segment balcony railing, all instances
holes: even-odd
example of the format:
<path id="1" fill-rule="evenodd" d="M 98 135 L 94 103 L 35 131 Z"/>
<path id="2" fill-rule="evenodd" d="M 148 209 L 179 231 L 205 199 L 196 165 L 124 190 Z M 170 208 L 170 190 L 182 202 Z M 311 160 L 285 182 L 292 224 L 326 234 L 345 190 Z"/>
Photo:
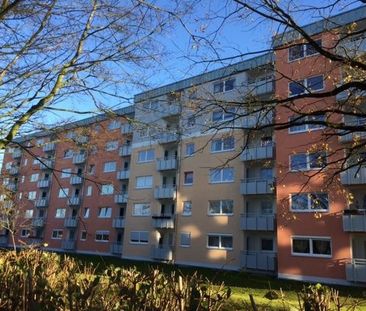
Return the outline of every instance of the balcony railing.
<path id="1" fill-rule="evenodd" d="M 276 270 L 276 253 L 264 253 L 252 251 L 242 251 L 241 254 L 241 264 L 243 268 L 247 269 L 260 270 L 264 271 L 273 272 Z"/>
<path id="2" fill-rule="evenodd" d="M 17 159 L 21 157 L 22 155 L 22 151 L 19 149 L 15 149 L 12 154 L 12 158 L 15 159 Z"/>
<path id="3" fill-rule="evenodd" d="M 43 180 L 39 180 L 37 184 L 38 188 L 48 188 L 50 185 L 50 179 L 41 179 Z"/>
<path id="4" fill-rule="evenodd" d="M 159 110 L 160 113 L 162 118 L 164 118 L 172 116 L 179 114 L 180 114 L 180 107 L 178 103 L 173 103 L 175 104 L 170 104 L 160 105 Z"/>
<path id="5" fill-rule="evenodd" d="M 157 169 L 158 171 L 171 170 L 176 170 L 177 168 L 177 159 L 175 158 L 171 158 L 169 159 L 157 159 Z"/>
<path id="6" fill-rule="evenodd" d="M 68 199 L 68 204 L 69 206 L 73 206 L 80 205 L 80 197 L 76 196 L 73 196 Z"/>
<path id="7" fill-rule="evenodd" d="M 274 150 L 274 144 L 269 144 L 271 145 L 263 146 L 251 147 L 244 150 L 241 155 L 240 157 L 242 161 L 260 160 L 265 159 L 271 159 L 273 158 Z"/>
<path id="8" fill-rule="evenodd" d="M 343 230 L 346 232 L 366 232 L 366 213 L 362 214 L 356 210 L 345 210 L 345 213 L 347 212 L 347 214 L 343 215 Z M 360 214 L 351 214 L 354 212 L 356 213 L 360 213 Z M 350 212 L 352 213 L 348 214 Z"/>
<path id="9" fill-rule="evenodd" d="M 80 176 L 71 176 L 70 180 L 70 184 L 75 185 L 77 185 L 82 184 L 83 180 L 84 179 Z"/>
<path id="10" fill-rule="evenodd" d="M 163 245 L 165 246 L 153 246 L 152 249 L 152 258 L 158 260 L 160 260 L 169 261 L 173 259 L 173 250 L 171 246 L 167 246 Z"/>
<path id="11" fill-rule="evenodd" d="M 35 207 L 41 208 L 43 207 L 47 207 L 48 205 L 48 198 L 41 198 L 43 199 L 39 199 L 35 200 L 35 204 L 34 202 Z"/>
<path id="12" fill-rule="evenodd" d="M 273 116 L 274 116 L 272 111 L 267 112 L 269 113 L 261 112 L 263 113 L 254 113 L 253 115 L 249 115 L 244 117 L 242 123 L 243 121 L 242 126 L 245 128 L 254 128 L 268 125 L 273 124 Z"/>
<path id="13" fill-rule="evenodd" d="M 268 231 L 273 231 L 275 227 L 275 216 L 273 215 L 256 215 L 249 214 L 245 215 L 241 215 L 241 220 L 240 222 L 241 230 L 249 230 Z"/>
<path id="14" fill-rule="evenodd" d="M 65 218 L 64 222 L 64 226 L 68 228 L 76 228 L 78 223 L 78 218 L 76 217 L 68 217 L 70 218 Z"/>
<path id="15" fill-rule="evenodd" d="M 118 218 L 114 218 L 112 223 L 112 227 L 118 229 L 126 228 L 125 227 L 125 218 L 123 217 L 116 217 Z"/>
<path id="16" fill-rule="evenodd" d="M 81 154 L 77 154 L 73 155 L 72 162 L 74 164 L 83 164 L 86 160 L 86 154 L 84 153 L 79 153 Z"/>
<path id="17" fill-rule="evenodd" d="M 163 144 L 174 143 L 178 141 L 179 137 L 180 136 L 176 133 L 171 133 L 165 132 L 167 133 L 161 133 L 157 136 L 158 142 L 159 144 Z"/>
<path id="18" fill-rule="evenodd" d="M 124 123 L 126 124 L 122 124 L 121 127 L 121 133 L 124 134 L 129 134 L 133 132 L 133 128 L 132 124 L 128 123 Z"/>
<path id="19" fill-rule="evenodd" d="M 130 170 L 121 170 L 123 171 L 118 171 L 117 174 L 117 179 L 122 180 L 129 179 L 130 175 Z"/>
<path id="20" fill-rule="evenodd" d="M 342 185 L 357 185 L 366 184 L 366 167 L 352 167 L 340 173 L 341 181 Z"/>
<path id="21" fill-rule="evenodd" d="M 162 187 L 156 187 L 154 193 L 154 198 L 157 199 L 175 199 L 176 192 L 176 188 L 173 186 L 164 186 Z"/>
<path id="22" fill-rule="evenodd" d="M 11 167 L 7 169 L 8 174 L 13 175 L 15 175 L 19 174 L 19 169 L 20 171 L 19 167 L 15 166 Z"/>
<path id="23" fill-rule="evenodd" d="M 119 154 L 121 156 L 130 156 L 132 152 L 132 148 L 131 145 L 124 145 L 120 147 Z"/>
<path id="24" fill-rule="evenodd" d="M 115 197 L 115 203 L 120 204 L 126 204 L 128 201 L 128 194 L 126 193 L 124 194 L 116 194 Z"/>
<path id="25" fill-rule="evenodd" d="M 161 215 L 153 215 L 152 218 L 152 224 L 154 228 L 159 229 L 174 229 L 174 215 L 168 214 L 170 215 L 163 215 L 159 214 Z"/>
<path id="26" fill-rule="evenodd" d="M 116 254 L 121 255 L 122 253 L 123 245 L 119 243 L 112 243 L 110 246 L 110 251 L 112 254 Z"/>
<path id="27" fill-rule="evenodd" d="M 42 162 L 44 162 L 39 164 L 41 170 L 44 170 L 53 169 L 54 165 L 54 161 L 53 160 L 49 160 L 43 159 Z"/>
<path id="28" fill-rule="evenodd" d="M 346 277 L 347 281 L 356 282 L 366 282 L 366 259 L 352 259 L 350 262 L 346 263 Z"/>
<path id="29" fill-rule="evenodd" d="M 245 195 L 258 194 L 270 194 L 274 192 L 275 186 L 275 178 L 247 178 L 249 179 L 244 179 L 241 181 L 240 190 L 241 194 Z"/>
<path id="30" fill-rule="evenodd" d="M 17 191 L 17 184 L 12 182 L 9 182 L 6 186 L 5 184 L 5 188 L 9 190 L 10 191 Z"/>
<path id="31" fill-rule="evenodd" d="M 32 221 L 32 226 L 35 227 L 43 227 L 45 222 L 45 219 L 43 217 L 39 217 L 37 218 L 33 218 Z"/>
<path id="32" fill-rule="evenodd" d="M 75 248 L 75 240 L 62 240 L 61 247 L 65 250 L 74 250 Z"/>
<path id="33" fill-rule="evenodd" d="M 81 136 L 76 136 L 74 139 L 76 143 L 80 144 L 84 144 L 88 143 L 89 139 L 89 137 L 88 136 L 80 135 Z"/>
<path id="34" fill-rule="evenodd" d="M 42 244 L 43 242 L 43 238 L 41 237 L 34 236 L 36 237 L 29 237 L 28 240 L 29 244 Z"/>
<path id="35" fill-rule="evenodd" d="M 338 53 L 344 56 L 350 57 L 354 57 L 357 55 L 361 55 L 365 53 L 366 53 L 366 37 L 362 36 L 355 38 L 350 38 L 340 41 L 338 45 L 337 46 L 337 53 Z"/>
<path id="36" fill-rule="evenodd" d="M 272 80 L 268 80 L 264 81 L 259 81 L 255 83 L 248 84 L 247 90 L 247 94 L 250 95 L 255 96 L 262 95 L 274 92 L 274 81 Z"/>
<path id="37" fill-rule="evenodd" d="M 46 143 L 43 147 L 43 151 L 46 152 L 51 152 L 55 150 L 55 143 L 53 142 L 48 142 L 50 143 Z"/>

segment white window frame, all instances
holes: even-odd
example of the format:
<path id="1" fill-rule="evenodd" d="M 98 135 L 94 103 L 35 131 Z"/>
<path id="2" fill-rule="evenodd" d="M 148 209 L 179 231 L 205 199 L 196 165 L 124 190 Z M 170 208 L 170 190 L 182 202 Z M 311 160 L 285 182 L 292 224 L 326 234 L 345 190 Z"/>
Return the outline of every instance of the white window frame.
<path id="1" fill-rule="evenodd" d="M 33 173 L 35 174 L 31 174 L 30 178 L 30 182 L 37 182 L 39 178 L 39 173 Z"/>
<path id="2" fill-rule="evenodd" d="M 232 216 L 234 213 L 234 200 L 229 199 L 225 200 L 227 199 L 223 200 L 209 200 L 208 203 L 208 209 L 207 214 L 210 216 Z M 210 210 L 210 206 L 211 202 L 220 202 L 220 209 L 219 213 L 211 213 Z M 223 210 L 223 202 L 226 201 L 232 202 L 232 212 L 230 213 L 224 213 Z"/>
<path id="3" fill-rule="evenodd" d="M 191 200 L 185 200 L 187 201 L 183 201 L 182 212 L 182 216 L 190 216 L 192 215 L 192 211 L 193 205 Z M 190 210 L 189 214 L 188 212 L 185 212 L 185 206 L 186 202 L 188 204 L 190 204 Z"/>
<path id="4" fill-rule="evenodd" d="M 58 194 L 58 198 L 67 198 L 69 194 L 69 188 L 60 188 Z"/>
<path id="5" fill-rule="evenodd" d="M 315 125 L 314 124 L 300 124 L 297 126 L 304 126 L 304 129 L 294 130 L 293 129 L 296 125 L 288 127 L 288 133 L 291 134 L 296 134 L 301 133 L 314 131 L 321 130 L 325 128 L 325 126 L 319 125 L 317 126 L 319 127 L 310 127 Z M 302 121 L 300 118 L 298 122 L 308 122 L 312 116 L 305 116 Z M 288 121 L 291 125 L 292 120 L 290 119 L 295 118 L 296 118 L 296 116 L 292 116 L 288 118 Z M 325 119 L 325 114 L 324 116 L 324 121 Z M 296 121 L 295 122 L 296 124 Z"/>
<path id="6" fill-rule="evenodd" d="M 64 219 L 66 216 L 66 208 L 58 208 L 56 209 L 55 218 L 60 219 Z"/>
<path id="7" fill-rule="evenodd" d="M 80 237 L 81 242 L 82 241 L 86 241 L 87 239 L 87 232 L 88 231 L 84 230 L 82 232 L 81 230 Z M 85 234 L 85 237 L 82 236 Z"/>
<path id="8" fill-rule="evenodd" d="M 226 136 L 228 137 L 224 137 L 217 139 L 213 139 L 211 142 L 211 147 L 210 151 L 211 153 L 215 153 L 226 152 L 235 150 L 235 141 L 234 136 Z M 225 139 L 232 139 L 233 141 L 233 147 L 231 148 L 225 149 Z M 219 142 L 220 144 L 220 149 L 218 150 L 213 150 L 213 147 L 216 146 L 215 142 Z"/>
<path id="9" fill-rule="evenodd" d="M 51 239 L 56 240 L 61 240 L 63 237 L 63 229 L 53 229 L 51 235 Z M 56 233 L 57 231 L 57 235 L 58 236 L 54 237 L 54 233 Z M 61 232 L 61 237 L 60 235 Z"/>
<path id="10" fill-rule="evenodd" d="M 110 231 L 104 230 L 99 230 L 95 232 L 95 242 L 102 243 L 108 243 L 110 240 Z M 97 235 L 99 235 L 103 237 L 109 237 L 106 239 L 97 239 Z"/>
<path id="11" fill-rule="evenodd" d="M 236 85 L 236 78 L 232 77 L 221 81 L 217 81 L 213 83 L 213 94 L 217 94 L 229 92 L 235 89 Z M 226 85 L 228 81 L 233 81 L 233 88 L 232 88 L 228 90 Z M 217 85 L 221 85 L 222 83 L 222 91 L 215 91 L 215 86 Z"/>
<path id="12" fill-rule="evenodd" d="M 233 244 L 234 240 L 233 239 L 233 235 L 231 234 L 213 233 L 208 233 L 207 236 L 207 244 L 206 244 L 208 249 L 228 250 L 233 250 Z M 223 248 L 221 238 L 224 237 L 231 237 L 232 241 L 232 247 L 224 247 Z M 217 237 L 219 237 L 219 245 L 218 247 L 214 246 L 209 246 L 209 238 L 210 236 Z"/>
<path id="13" fill-rule="evenodd" d="M 91 196 L 93 191 L 92 192 L 93 188 L 90 184 L 89 186 L 87 186 L 86 192 L 86 196 Z"/>
<path id="14" fill-rule="evenodd" d="M 117 168 L 117 164 L 116 161 L 108 161 L 110 162 L 105 162 L 103 166 L 103 171 L 104 173 L 115 172 Z"/>
<path id="15" fill-rule="evenodd" d="M 90 209 L 89 207 L 85 207 L 83 210 L 83 217 L 84 219 L 88 219 L 90 216 Z"/>
<path id="16" fill-rule="evenodd" d="M 230 107 L 223 109 L 224 108 L 216 109 L 212 112 L 211 121 L 214 123 L 218 123 L 228 121 L 232 121 L 235 117 L 235 112 L 236 114 L 235 107 Z M 221 114 L 221 118 L 217 120 L 214 120 L 214 113 L 219 113 Z"/>
<path id="17" fill-rule="evenodd" d="M 70 178 L 72 174 L 70 173 L 72 173 L 72 169 L 70 168 L 64 168 L 66 169 L 62 169 L 61 172 L 61 176 L 59 176 L 63 179 L 66 178 Z"/>
<path id="18" fill-rule="evenodd" d="M 33 218 L 34 210 L 32 209 L 26 209 L 25 212 L 24 217 L 25 219 L 29 219 Z"/>
<path id="19" fill-rule="evenodd" d="M 147 217 L 151 216 L 151 207 L 150 203 L 134 203 L 132 209 L 132 216 L 141 217 Z M 144 207 L 149 207 L 146 209 L 142 208 Z M 147 213 L 143 213 L 144 210 Z"/>
<path id="20" fill-rule="evenodd" d="M 189 186 L 193 185 L 194 181 L 194 172 L 192 171 L 185 171 L 183 174 L 183 185 L 185 186 Z M 186 182 L 186 176 L 188 176 L 188 174 L 191 174 L 192 178 L 192 182 Z"/>
<path id="21" fill-rule="evenodd" d="M 186 143 L 185 148 L 185 156 L 188 157 L 192 157 L 194 155 L 195 151 L 195 143 L 191 142 L 193 143 Z M 190 148 L 191 147 L 192 149 L 192 152 L 190 153 L 187 151 L 191 151 Z M 190 147 L 189 147 L 187 146 L 191 146 Z"/>
<path id="22" fill-rule="evenodd" d="M 108 141 L 105 146 L 105 151 L 113 151 L 118 149 L 118 148 L 119 143 L 118 140 L 114 140 L 112 141 Z"/>
<path id="23" fill-rule="evenodd" d="M 111 195 L 114 193 L 114 185 L 112 184 L 106 184 L 101 186 L 101 191 L 100 193 L 102 196 Z"/>
<path id="24" fill-rule="evenodd" d="M 210 169 L 209 174 L 209 183 L 212 184 L 230 183 L 234 182 L 235 181 L 234 168 L 232 167 L 226 167 L 228 168 L 214 169 Z M 228 169 L 232 170 L 232 174 L 233 178 L 232 180 L 223 180 L 224 174 L 224 170 L 228 170 Z M 218 171 L 220 172 L 220 180 L 218 181 L 214 181 L 213 182 L 212 177 L 215 173 L 213 172 Z"/>
<path id="25" fill-rule="evenodd" d="M 325 151 L 318 151 L 320 152 L 306 153 L 298 153 L 289 155 L 289 171 L 292 172 L 300 172 L 318 170 L 323 170 L 326 168 L 327 164 L 327 155 Z M 316 154 L 317 153 L 325 153 L 325 163 L 324 167 L 310 167 L 310 155 Z M 298 156 L 301 155 L 306 155 L 306 168 L 298 169 L 293 169 L 292 166 L 292 157 L 294 156 Z"/>
<path id="26" fill-rule="evenodd" d="M 110 207 L 100 207 L 98 211 L 98 218 L 111 218 L 112 214 L 112 208 Z"/>
<path id="27" fill-rule="evenodd" d="M 144 163 L 153 162 L 155 159 L 155 150 L 151 148 L 152 149 L 147 149 L 139 151 L 138 154 L 137 159 L 137 163 Z M 150 155 L 153 157 L 148 157 L 148 155 Z M 142 159 L 139 158 L 141 157 Z"/>
<path id="28" fill-rule="evenodd" d="M 332 258 L 333 250 L 332 245 L 332 241 L 331 237 L 327 236 L 305 236 L 293 235 L 295 236 L 291 236 L 291 255 L 294 256 L 316 257 L 327 258 Z M 322 254 L 314 254 L 313 249 L 313 240 L 325 240 L 330 242 L 330 255 Z M 297 253 L 293 252 L 293 240 L 296 239 L 300 239 L 309 240 L 309 253 Z"/>
<path id="29" fill-rule="evenodd" d="M 29 191 L 28 194 L 28 199 L 31 200 L 36 200 L 37 196 L 37 192 L 35 191 Z"/>
<path id="30" fill-rule="evenodd" d="M 289 194 L 290 210 L 295 213 L 311 213 L 324 212 L 328 212 L 329 210 L 329 198 L 328 193 L 314 192 L 308 192 L 304 193 L 293 193 Z M 311 195 L 326 195 L 327 197 L 328 204 L 328 208 L 326 209 L 313 209 L 311 208 L 312 204 L 312 200 Z M 305 209 L 293 209 L 292 201 L 294 196 L 296 196 L 297 195 L 307 195 L 307 208 Z"/>
<path id="31" fill-rule="evenodd" d="M 185 248 L 190 248 L 191 246 L 192 237 L 191 232 L 180 232 L 180 247 Z M 186 235 L 187 242 L 189 239 L 189 244 L 182 244 L 182 235 Z"/>
<path id="32" fill-rule="evenodd" d="M 30 229 L 21 229 L 21 233 L 20 235 L 22 238 L 26 238 L 30 236 Z"/>
<path id="33" fill-rule="evenodd" d="M 129 243 L 131 244 L 140 245 L 145 245 L 149 244 L 149 232 L 147 231 L 130 231 Z M 131 234 L 133 233 L 138 233 L 139 237 L 138 241 L 131 241 Z M 146 240 L 148 241 L 141 241 L 141 233 L 147 234 L 148 239 Z"/>
<path id="34" fill-rule="evenodd" d="M 136 189 L 151 189 L 153 186 L 153 176 L 151 175 L 147 175 L 145 176 L 138 176 L 136 177 L 135 186 Z M 138 186 L 138 180 L 142 180 L 144 181 L 142 186 Z M 151 180 L 151 185 L 146 183 L 147 178 L 149 180 Z"/>
<path id="35" fill-rule="evenodd" d="M 110 121 L 107 127 L 108 131 L 112 131 L 120 128 L 121 124 L 121 122 L 117 120 L 113 120 L 111 121 Z"/>
<path id="36" fill-rule="evenodd" d="M 301 60 L 305 58 L 312 57 L 312 56 L 319 55 L 319 52 L 316 51 L 316 53 L 307 55 L 307 47 L 309 46 L 313 47 L 309 44 L 311 43 L 303 43 L 301 44 L 296 44 L 288 48 L 288 63 L 290 63 Z M 304 56 L 293 59 L 290 59 L 290 49 L 298 46 L 301 46 L 303 51 L 303 54 Z M 320 41 L 320 48 L 322 45 L 322 40 L 321 38 L 319 39 L 313 39 L 314 42 Z"/>
<path id="37" fill-rule="evenodd" d="M 312 93 L 320 92 L 324 90 L 325 88 L 325 84 L 324 75 L 320 74 L 322 75 L 316 75 L 307 77 L 303 79 L 295 81 L 289 81 L 288 84 L 288 97 L 293 97 L 309 93 L 309 91 Z M 319 77 L 321 76 L 322 78 L 323 84 L 323 88 L 314 90 L 308 89 L 308 80 L 312 78 Z M 291 94 L 290 85 L 291 83 L 295 83 L 304 88 L 304 92 L 302 93 L 295 94 Z M 299 83 L 302 81 L 303 81 L 303 83 Z"/>

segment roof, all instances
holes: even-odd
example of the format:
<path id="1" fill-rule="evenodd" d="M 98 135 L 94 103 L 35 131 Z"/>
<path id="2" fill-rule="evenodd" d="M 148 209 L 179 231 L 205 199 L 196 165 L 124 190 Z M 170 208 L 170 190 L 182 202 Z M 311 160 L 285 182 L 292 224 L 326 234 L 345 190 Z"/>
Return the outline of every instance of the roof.
<path id="1" fill-rule="evenodd" d="M 227 66 L 204 73 L 190 78 L 184 79 L 174 83 L 169 84 L 144 92 L 135 95 L 134 99 L 135 103 L 139 102 L 173 92 L 174 92 L 194 86 L 209 82 L 215 80 L 221 79 L 240 72 L 248 70 L 257 68 L 274 62 L 274 57 L 273 53 L 267 53 L 262 55 L 252 58 Z"/>
<path id="2" fill-rule="evenodd" d="M 366 18 L 366 6 L 361 6 L 354 9 L 317 21 L 306 25 L 301 28 L 308 34 L 312 36 L 320 33 L 340 27 L 362 20 Z M 277 35 L 272 38 L 272 46 L 275 48 L 303 37 L 295 30 L 292 30 Z"/>

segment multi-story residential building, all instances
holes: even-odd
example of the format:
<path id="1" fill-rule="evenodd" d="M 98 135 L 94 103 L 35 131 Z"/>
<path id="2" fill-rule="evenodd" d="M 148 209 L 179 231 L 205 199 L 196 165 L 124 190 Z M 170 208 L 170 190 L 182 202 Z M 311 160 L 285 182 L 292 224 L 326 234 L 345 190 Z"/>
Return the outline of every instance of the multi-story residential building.
<path id="1" fill-rule="evenodd" d="M 271 124 L 296 117 L 296 109 L 303 112 L 330 106 L 346 98 L 341 96 L 324 98 L 321 102 L 310 99 L 298 99 L 291 102 L 291 107 L 258 106 L 258 99 L 287 98 L 305 91 L 296 81 L 312 91 L 329 90 L 342 81 L 343 69 L 318 54 L 310 45 L 302 44 L 295 33 L 285 33 L 274 38 L 275 55 L 270 53 L 136 95 L 134 106 L 121 109 L 112 114 L 75 122 L 62 129 L 39 133 L 18 139 L 5 153 L 2 182 L 8 198 L 15 195 L 15 245 L 35 244 L 50 250 L 113 255 L 128 259 L 168 261 L 178 264 L 275 273 L 282 278 L 345 283 L 352 281 L 366 282 L 365 216 L 354 212 L 343 212 L 350 203 L 363 210 L 365 173 L 363 168 L 355 173 L 352 167 L 330 183 L 326 170 L 322 172 L 325 162 L 334 162 L 340 154 L 327 154 L 328 150 L 341 149 L 351 143 L 355 133 L 338 137 L 335 133 L 323 142 L 324 127 L 314 125 L 301 125 L 274 131 Z M 341 32 L 333 31 L 356 21 L 361 29 L 365 21 L 366 7 L 361 7 L 323 21 L 303 27 L 323 47 L 332 49 Z M 342 42 L 338 49 L 346 50 L 356 42 L 358 51 L 365 50 L 365 39 L 351 38 Z M 14 226 L 8 223 L 0 236 L 0 245 L 12 246 L 9 232 Z M 3 200 L 4 211 L 11 210 L 9 200 Z M 356 122 L 345 118 L 345 122 Z"/>

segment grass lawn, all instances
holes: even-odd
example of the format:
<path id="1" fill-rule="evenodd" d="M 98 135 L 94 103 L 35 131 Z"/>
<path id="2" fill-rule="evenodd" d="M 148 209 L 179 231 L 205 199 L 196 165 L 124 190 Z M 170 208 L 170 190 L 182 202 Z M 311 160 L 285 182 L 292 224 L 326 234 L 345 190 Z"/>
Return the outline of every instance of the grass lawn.
<path id="1" fill-rule="evenodd" d="M 111 265 L 122 267 L 135 267 L 140 271 L 145 271 L 153 267 L 166 272 L 175 271 L 179 271 L 183 274 L 193 274 L 196 270 L 201 275 L 217 285 L 223 282 L 232 289 L 232 295 L 226 310 L 246 310 L 245 304 L 249 304 L 249 294 L 253 294 L 255 300 L 257 305 L 261 306 L 261 310 L 284 310 L 284 305 L 281 299 L 271 300 L 265 298 L 266 293 L 271 289 L 279 293 L 282 290 L 289 310 L 298 310 L 298 304 L 296 292 L 302 289 L 304 285 L 307 286 L 308 284 L 300 282 L 285 280 L 279 280 L 274 277 L 262 275 L 257 275 L 245 272 L 222 271 L 218 270 L 203 268 L 197 268 L 156 263 L 127 260 L 114 257 L 107 257 L 88 255 L 73 254 L 71 256 L 85 263 L 93 263 L 100 271 Z M 366 302 L 364 295 L 366 288 L 359 287 L 331 286 L 338 290 L 343 300 L 349 296 L 356 300 L 362 300 L 362 304 L 355 310 L 366 310 Z"/>

